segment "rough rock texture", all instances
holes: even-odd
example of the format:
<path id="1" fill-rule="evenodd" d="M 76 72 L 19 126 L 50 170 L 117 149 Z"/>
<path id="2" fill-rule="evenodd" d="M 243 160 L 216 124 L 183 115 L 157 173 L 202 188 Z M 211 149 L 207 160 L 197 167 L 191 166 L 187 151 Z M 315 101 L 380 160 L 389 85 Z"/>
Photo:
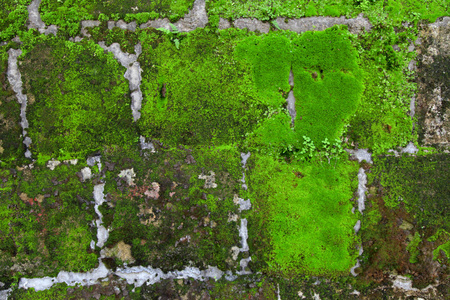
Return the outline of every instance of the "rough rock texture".
<path id="1" fill-rule="evenodd" d="M 41 3 L 41 0 L 33 0 L 27 8 L 29 17 L 28 18 L 28 29 L 36 29 L 42 34 L 52 34 L 56 36 L 57 32 L 57 26 L 55 25 L 51 25 L 47 28 L 45 24 L 41 19 L 39 11 L 39 7 Z"/>
<path id="2" fill-rule="evenodd" d="M 450 17 L 445 17 L 441 20 L 423 27 L 420 33 L 422 42 L 418 49 L 418 89 L 416 113 L 419 125 L 419 140 L 424 146 L 433 145 L 440 147 L 448 147 L 450 139 L 450 78 L 449 74 L 450 66 Z"/>
<path id="3" fill-rule="evenodd" d="M 246 28 L 250 31 L 258 31 L 262 33 L 268 33 L 270 30 L 270 24 L 264 22 L 257 19 L 241 18 L 237 19 L 233 22 L 233 23 L 236 28 L 242 29 Z"/>
<path id="4" fill-rule="evenodd" d="M 309 17 L 305 18 L 288 20 L 288 23 L 285 22 L 285 18 L 281 17 L 277 17 L 277 22 L 279 26 L 282 30 L 289 30 L 297 32 L 314 31 L 322 31 L 335 25 L 339 24 L 343 24 L 348 26 L 350 32 L 357 34 L 363 32 L 363 28 L 366 32 L 371 30 L 372 26 L 369 21 L 360 14 L 357 18 L 351 19 L 347 19 L 343 16 L 339 17 Z"/>
<path id="5" fill-rule="evenodd" d="M 29 16 L 28 22 L 29 21 L 28 29 L 34 28 L 40 30 L 45 28 L 45 24 L 41 19 L 39 11 L 39 5 L 41 4 L 41 0 L 35 0 L 31 2 L 31 4 L 27 7 Z"/>
<path id="6" fill-rule="evenodd" d="M 86 20 L 81 22 L 81 34 L 84 36 L 88 37 L 92 36 L 88 33 L 87 28 L 92 27 L 96 27 L 100 25 L 101 23 L 100 21 Z"/>
<path id="7" fill-rule="evenodd" d="M 27 95 L 23 94 L 22 89 L 22 79 L 20 71 L 17 63 L 18 57 L 22 54 L 22 50 L 18 49 L 9 49 L 8 53 L 9 55 L 8 60 L 8 64 L 7 77 L 10 84 L 12 88 L 16 95 L 17 100 L 21 106 L 21 110 L 20 114 L 21 118 L 21 122 L 20 123 L 23 130 L 23 136 L 25 136 L 23 143 L 27 146 L 27 150 L 24 157 L 31 158 L 31 153 L 29 149 L 32 142 L 31 138 L 26 136 L 27 132 L 26 130 L 29 126 L 28 119 L 27 121 L 26 115 L 27 101 L 28 103 Z"/>
<path id="8" fill-rule="evenodd" d="M 206 11 L 206 7 L 205 0 L 195 0 L 193 7 L 186 16 L 174 24 L 179 30 L 180 32 L 184 32 L 191 31 L 197 28 L 201 27 L 205 27 L 208 22 L 208 17 Z"/>
<path id="9" fill-rule="evenodd" d="M 185 16 L 174 24 L 180 32 L 186 32 L 191 31 L 197 28 L 205 27 L 208 22 L 208 17 L 206 11 L 206 7 L 205 0 L 196 0 L 193 5 L 192 9 Z M 165 18 L 161 19 L 150 20 L 145 23 L 140 25 L 140 28 L 143 29 L 151 27 L 156 28 L 163 28 L 171 30 L 169 18 Z"/>
<path id="10" fill-rule="evenodd" d="M 118 43 L 112 43 L 109 47 L 102 41 L 98 43 L 104 50 L 112 52 L 117 60 L 127 69 L 124 76 L 129 82 L 129 88 L 131 92 L 131 107 L 134 121 L 137 121 L 141 115 L 140 111 L 143 97 L 140 89 L 140 85 L 142 80 L 141 74 L 142 70 L 138 61 L 137 60 L 138 56 L 142 53 L 142 47 L 140 43 L 135 45 L 135 54 L 129 54 L 122 51 Z"/>
<path id="11" fill-rule="evenodd" d="M 134 263 L 136 261 L 135 260 L 132 255 L 131 250 L 131 246 L 123 242 L 125 241 L 119 241 L 115 246 L 111 248 L 107 248 L 103 250 L 106 257 L 114 257 L 124 262 L 130 263 Z"/>

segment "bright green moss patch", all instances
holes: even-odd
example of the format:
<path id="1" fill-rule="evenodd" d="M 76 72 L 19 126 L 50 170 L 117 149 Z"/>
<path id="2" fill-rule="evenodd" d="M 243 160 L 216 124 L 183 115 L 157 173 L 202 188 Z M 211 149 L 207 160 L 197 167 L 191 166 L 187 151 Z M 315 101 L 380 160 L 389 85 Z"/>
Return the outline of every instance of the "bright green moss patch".
<path id="1" fill-rule="evenodd" d="M 406 248 L 406 250 L 410 253 L 410 257 L 409 262 L 412 263 L 417 263 L 418 259 L 419 258 L 417 258 L 420 253 L 420 251 L 418 248 L 418 247 L 422 240 L 420 235 L 419 232 L 416 232 L 412 239 Z"/>
<path id="2" fill-rule="evenodd" d="M 293 52 L 292 65 L 294 76 L 294 93 L 296 100 L 296 107 L 297 115 L 295 121 L 295 130 L 298 138 L 307 136 L 317 145 L 326 138 L 333 140 L 339 137 L 349 116 L 355 111 L 358 105 L 363 91 L 362 74 L 358 66 L 357 53 L 350 43 L 347 32 L 336 27 L 322 32 L 308 32 L 293 40 Z"/>
<path id="3" fill-rule="evenodd" d="M 263 100 L 274 109 L 267 112 L 265 120 L 260 122 L 251 139 L 250 145 L 255 145 L 272 150 L 295 152 L 304 148 L 305 136 L 317 147 L 326 139 L 330 141 L 340 137 L 348 119 L 356 110 L 363 92 L 363 75 L 358 66 L 358 56 L 350 41 L 348 32 L 338 27 L 334 27 L 322 32 L 309 32 L 299 35 L 283 35 L 276 33 L 260 36 L 251 36 L 239 44 L 236 51 L 239 56 L 247 60 L 252 67 L 254 81 Z M 294 132 L 290 128 L 290 119 L 286 111 L 279 109 L 287 101 L 282 97 L 286 95 L 290 88 L 288 80 L 291 67 L 294 77 L 294 90 L 296 113 Z"/>
<path id="4" fill-rule="evenodd" d="M 397 207 L 400 203 L 404 203 L 409 212 L 415 214 L 420 226 L 434 226 L 448 230 L 450 222 L 448 201 L 450 193 L 447 176 L 450 165 L 448 155 L 438 154 L 432 155 L 414 157 L 410 156 L 396 157 L 387 157 L 378 159 L 375 166 L 372 177 L 384 187 L 384 200 L 387 206 L 392 207 Z"/>
<path id="5" fill-rule="evenodd" d="M 167 145 L 175 145 L 179 144 L 190 145 L 206 144 L 221 145 L 235 142 L 241 140 L 246 133 L 251 131 L 263 112 L 264 106 L 258 98 L 256 89 L 252 82 L 252 78 L 247 66 L 236 59 L 233 52 L 235 45 L 244 33 L 236 30 L 231 30 L 216 34 L 201 29 L 193 32 L 186 36 L 181 36 L 180 50 L 171 42 L 167 36 L 158 31 L 150 30 L 142 33 L 143 52 L 139 58 L 141 65 L 145 66 L 141 88 L 144 96 L 142 107 L 142 116 L 138 124 L 142 133 L 149 137 L 160 141 Z"/>
<path id="6" fill-rule="evenodd" d="M 356 163 L 340 163 L 335 168 L 332 164 L 296 163 L 287 164 L 266 156 L 257 156 L 254 161 L 255 166 L 250 175 L 249 186 L 252 192 L 252 199 L 261 210 L 260 214 L 266 221 L 265 226 L 270 238 L 269 266 L 270 270 L 280 270 L 286 273 L 292 273 L 301 272 L 316 275 L 335 274 L 348 272 L 349 268 L 355 263 L 354 259 L 357 255 L 355 246 L 356 238 L 353 227 L 358 217 L 350 212 L 354 204 L 349 200 L 353 197 L 352 182 L 356 177 L 357 167 Z M 259 234 L 256 232 L 250 232 L 250 236 Z"/>
<path id="7" fill-rule="evenodd" d="M 132 119 L 127 81 L 123 76 L 125 70 L 114 58 L 112 54 L 104 52 L 102 48 L 92 42 L 73 43 L 50 37 L 35 46 L 23 59 L 21 70 L 24 81 L 25 91 L 30 95 L 27 115 L 30 125 L 29 134 L 33 141 L 31 151 L 35 156 L 39 154 L 55 157 L 67 152 L 73 157 L 82 157 L 86 154 L 101 149 L 103 145 L 115 145 L 126 146 L 136 141 L 136 134 L 133 130 Z"/>
<path id="8" fill-rule="evenodd" d="M 249 62 L 252 67 L 252 71 L 255 84 L 261 97 L 265 103 L 278 108 L 286 100 L 282 97 L 282 93 L 288 92 L 290 88 L 288 80 L 291 67 L 291 56 L 289 51 L 291 42 L 287 37 L 276 34 L 270 34 L 259 36 L 251 36 L 240 43 L 236 49 L 237 56 Z"/>
<path id="9" fill-rule="evenodd" d="M 6 41 L 12 38 L 21 30 L 25 30 L 26 26 L 26 22 L 28 18 L 28 14 L 27 5 L 30 5 L 31 0 L 0 0 L 0 41 Z"/>

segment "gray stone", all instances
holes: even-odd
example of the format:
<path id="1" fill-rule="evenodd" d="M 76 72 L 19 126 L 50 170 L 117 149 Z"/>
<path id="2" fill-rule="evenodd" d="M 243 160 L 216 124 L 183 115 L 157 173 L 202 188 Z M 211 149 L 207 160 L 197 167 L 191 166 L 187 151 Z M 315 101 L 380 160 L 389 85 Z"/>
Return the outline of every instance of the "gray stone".
<path id="1" fill-rule="evenodd" d="M 292 19 L 285 22 L 286 18 L 282 17 L 279 17 L 276 19 L 279 26 L 282 30 L 290 30 L 295 32 L 318 31 L 322 31 L 335 25 L 342 24 L 348 26 L 350 32 L 357 34 L 362 33 L 364 29 L 366 31 L 370 31 L 372 27 L 369 21 L 360 14 L 357 18 L 351 19 L 347 19 L 342 16 L 338 18 L 336 17 L 310 17 L 298 19 Z"/>
<path id="2" fill-rule="evenodd" d="M 149 28 L 164 28 L 170 30 L 171 30 L 169 18 L 165 18 L 163 19 L 149 20 L 149 21 L 145 23 L 140 25 L 141 30 L 142 29 Z"/>
<path id="3" fill-rule="evenodd" d="M 33 0 L 27 8 L 28 10 L 28 23 L 29 21 L 28 29 L 32 29 L 32 28 L 36 29 L 40 31 L 45 28 L 45 24 L 41 19 L 41 17 L 39 11 L 39 7 L 41 3 L 41 0 Z"/>
<path id="4" fill-rule="evenodd" d="M 180 32 L 186 32 L 191 31 L 197 28 L 205 27 L 208 22 L 208 17 L 206 11 L 206 7 L 205 0 L 195 0 L 193 6 L 193 7 L 185 17 L 176 22 L 175 25 Z"/>
<path id="5" fill-rule="evenodd" d="M 417 55 L 418 65 L 417 69 L 418 85 L 418 92 L 416 96 L 416 105 L 415 114 L 418 120 L 419 140 L 422 145 L 427 146 L 435 146 L 447 149 L 450 145 L 450 77 L 448 74 L 450 66 L 450 17 L 444 17 L 442 20 L 423 26 L 420 32 L 420 43 L 416 42 L 419 46 L 417 50 L 418 56 Z"/>
<path id="6" fill-rule="evenodd" d="M 237 19 L 236 19 L 233 23 L 236 28 L 243 29 L 247 28 L 250 31 L 258 31 L 262 33 L 268 33 L 270 30 L 270 24 L 264 22 L 257 19 L 241 18 Z"/>
<path id="7" fill-rule="evenodd" d="M 219 29 L 222 30 L 230 28 L 231 26 L 230 22 L 226 19 L 222 18 L 220 18 L 218 26 Z"/>
<path id="8" fill-rule="evenodd" d="M 86 37 L 90 37 L 92 36 L 88 33 L 87 28 L 91 27 L 95 27 L 100 25 L 102 23 L 99 21 L 90 20 L 86 20 L 81 22 L 81 34 Z"/>

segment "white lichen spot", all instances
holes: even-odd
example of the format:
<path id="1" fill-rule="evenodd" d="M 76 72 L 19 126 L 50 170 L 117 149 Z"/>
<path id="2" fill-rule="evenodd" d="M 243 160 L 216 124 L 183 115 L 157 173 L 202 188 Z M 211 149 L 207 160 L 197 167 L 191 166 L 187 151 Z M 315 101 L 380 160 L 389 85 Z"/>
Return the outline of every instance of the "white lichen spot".
<path id="1" fill-rule="evenodd" d="M 126 181 L 128 185 L 134 185 L 134 181 L 133 181 L 136 176 L 135 171 L 134 173 L 134 168 L 130 168 L 132 169 L 126 169 L 121 171 L 118 176 Z"/>
<path id="2" fill-rule="evenodd" d="M 51 159 L 53 160 L 49 160 L 47 163 L 47 167 L 51 170 L 54 170 L 57 166 L 61 164 L 61 162 L 57 160 Z"/>
<path id="3" fill-rule="evenodd" d="M 86 167 L 82 169 L 80 173 L 81 175 L 81 181 L 83 182 L 92 178 L 92 173 L 90 168 L 88 167 Z"/>
<path id="4" fill-rule="evenodd" d="M 239 217 L 237 214 L 232 214 L 230 211 L 228 217 L 228 222 L 237 222 Z"/>
<path id="5" fill-rule="evenodd" d="M 119 241 L 114 247 L 110 248 L 106 248 L 102 250 L 103 255 L 106 257 L 112 257 L 117 258 L 122 261 L 128 263 L 132 263 L 136 262 L 132 255 L 131 249 L 131 245 L 126 244 L 124 241 Z"/>
<path id="6" fill-rule="evenodd" d="M 236 246 L 233 246 L 230 250 L 232 259 L 235 261 L 236 261 L 240 252 L 240 248 Z"/>
<path id="7" fill-rule="evenodd" d="M 202 174 L 198 176 L 198 179 L 205 180 L 204 188 L 206 189 L 211 188 L 216 188 L 217 186 L 217 184 L 215 182 L 215 173 L 212 171 L 209 172 L 210 175 L 206 175 Z"/>
<path id="8" fill-rule="evenodd" d="M 145 195 L 150 198 L 155 199 L 155 200 L 159 198 L 160 187 L 159 183 L 155 182 L 152 182 L 152 187 L 146 191 L 144 192 L 144 196 Z"/>

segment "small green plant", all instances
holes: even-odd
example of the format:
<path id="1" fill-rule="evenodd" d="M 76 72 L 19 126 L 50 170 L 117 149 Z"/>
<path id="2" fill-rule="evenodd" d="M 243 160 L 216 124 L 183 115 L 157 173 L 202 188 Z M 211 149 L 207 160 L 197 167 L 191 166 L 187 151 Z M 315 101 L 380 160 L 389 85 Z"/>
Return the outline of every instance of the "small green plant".
<path id="1" fill-rule="evenodd" d="M 304 147 L 302 149 L 299 153 L 303 159 L 312 159 L 314 156 L 316 148 L 313 141 L 308 137 L 307 136 L 303 136 L 304 141 L 303 142 Z"/>
<path id="2" fill-rule="evenodd" d="M 281 30 L 281 29 L 277 21 L 275 20 L 274 20 L 271 22 L 272 24 L 276 29 Z"/>
<path id="3" fill-rule="evenodd" d="M 161 31 L 169 36 L 170 40 L 173 42 L 174 42 L 176 48 L 179 49 L 180 41 L 178 37 L 177 36 L 179 32 L 178 28 L 174 25 L 174 24 L 170 23 L 169 24 L 171 28 L 170 30 L 166 28 L 157 28 L 157 30 Z"/>

